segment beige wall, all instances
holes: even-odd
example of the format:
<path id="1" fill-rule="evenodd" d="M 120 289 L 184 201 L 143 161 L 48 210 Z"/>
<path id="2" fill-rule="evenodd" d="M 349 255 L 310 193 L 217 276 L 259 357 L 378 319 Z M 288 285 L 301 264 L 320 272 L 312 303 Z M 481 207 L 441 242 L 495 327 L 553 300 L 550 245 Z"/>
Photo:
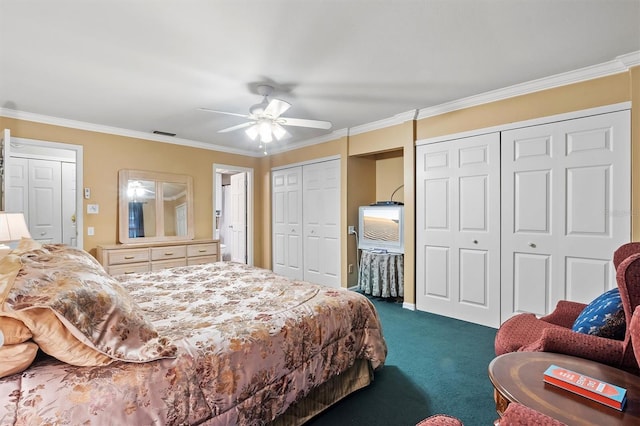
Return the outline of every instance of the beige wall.
<path id="1" fill-rule="evenodd" d="M 404 184 L 404 171 L 403 150 L 398 151 L 392 151 L 387 153 L 376 155 L 376 192 L 375 201 L 395 201 L 404 202 L 404 193 L 400 187 Z M 393 200 L 390 199 L 393 194 Z"/>

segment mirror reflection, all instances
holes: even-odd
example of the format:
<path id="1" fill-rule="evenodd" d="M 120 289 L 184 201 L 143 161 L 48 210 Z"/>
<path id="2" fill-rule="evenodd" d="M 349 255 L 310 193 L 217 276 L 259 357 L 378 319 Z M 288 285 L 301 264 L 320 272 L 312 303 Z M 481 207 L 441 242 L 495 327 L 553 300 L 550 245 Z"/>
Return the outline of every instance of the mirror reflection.
<path id="1" fill-rule="evenodd" d="M 156 235 L 155 230 L 155 182 L 142 180 L 129 180 L 127 186 L 128 208 L 129 208 L 128 219 L 128 230 L 129 238 L 134 238 L 153 237 Z"/>
<path id="2" fill-rule="evenodd" d="M 192 180 L 191 176 L 134 170 L 121 170 L 119 174 L 120 190 L 119 200 L 120 206 L 119 235 L 121 243 L 184 240 L 194 239 L 193 221 Z"/>

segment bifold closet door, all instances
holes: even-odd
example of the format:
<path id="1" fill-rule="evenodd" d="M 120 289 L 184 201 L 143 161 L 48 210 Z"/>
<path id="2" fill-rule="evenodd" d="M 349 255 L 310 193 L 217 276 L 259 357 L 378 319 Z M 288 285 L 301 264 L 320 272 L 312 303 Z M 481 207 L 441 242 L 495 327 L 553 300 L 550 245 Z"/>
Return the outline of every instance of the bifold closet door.
<path id="1" fill-rule="evenodd" d="M 7 188 L 6 201 L 6 210 L 13 212 L 25 212 L 25 218 L 28 223 L 30 233 L 33 239 L 45 243 L 61 243 L 63 234 L 62 227 L 62 192 L 61 161 L 32 159 L 12 157 L 7 166 L 7 172 L 10 176 L 10 184 Z"/>
<path id="2" fill-rule="evenodd" d="M 541 316 L 551 312 L 559 300 L 565 299 L 587 303 L 606 290 L 616 286 L 615 275 L 611 261 L 615 248 L 630 240 L 630 111 L 617 112 L 506 131 L 502 133 L 502 268 L 502 322 L 518 312 L 531 312 Z"/>
<path id="3" fill-rule="evenodd" d="M 340 267 L 340 160 L 332 160 L 303 166 L 303 225 L 304 241 L 303 245 L 304 257 L 304 280 L 333 287 L 340 287 L 341 282 Z"/>
<path id="4" fill-rule="evenodd" d="M 302 167 L 295 167 L 287 169 L 272 171 L 272 254 L 273 272 L 295 279 L 302 280 L 304 275 L 303 264 L 302 205 Z"/>
<path id="5" fill-rule="evenodd" d="M 416 153 L 416 303 L 417 309 L 497 328 L 500 322 L 500 144 L 498 133 L 483 135 L 418 146 Z"/>

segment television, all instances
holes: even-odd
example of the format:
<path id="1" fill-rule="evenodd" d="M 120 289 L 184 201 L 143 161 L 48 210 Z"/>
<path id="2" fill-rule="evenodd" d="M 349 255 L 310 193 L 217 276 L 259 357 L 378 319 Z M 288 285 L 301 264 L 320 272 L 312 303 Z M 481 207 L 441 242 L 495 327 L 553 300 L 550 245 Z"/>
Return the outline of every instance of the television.
<path id="1" fill-rule="evenodd" d="M 404 253 L 404 206 L 393 204 L 376 204 L 367 206 L 359 206 L 358 248 L 362 250 L 368 250 L 393 253 Z"/>

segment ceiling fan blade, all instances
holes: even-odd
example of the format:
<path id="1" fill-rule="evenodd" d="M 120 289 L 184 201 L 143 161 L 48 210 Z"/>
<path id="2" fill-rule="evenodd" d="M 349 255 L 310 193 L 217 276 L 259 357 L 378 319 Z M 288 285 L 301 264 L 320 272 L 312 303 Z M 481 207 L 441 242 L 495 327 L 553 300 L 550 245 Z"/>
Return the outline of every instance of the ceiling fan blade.
<path id="1" fill-rule="evenodd" d="M 272 99 L 267 106 L 264 111 L 263 115 L 273 118 L 277 118 L 291 107 L 291 104 L 285 101 L 278 99 Z"/>
<path id="2" fill-rule="evenodd" d="M 216 113 L 235 116 L 246 118 L 250 118 L 250 116 L 246 114 L 242 114 L 229 112 L 215 110 L 201 107 L 202 108 L 198 108 L 198 109 L 203 111 Z"/>
<path id="3" fill-rule="evenodd" d="M 332 127 L 332 123 L 327 121 L 314 120 L 293 118 L 280 117 L 277 121 L 279 124 L 283 125 L 314 128 L 323 129 L 329 129 Z"/>
<path id="4" fill-rule="evenodd" d="M 254 122 L 248 122 L 244 123 L 226 128 L 218 131 L 217 133 L 224 133 L 233 131 L 248 127 L 254 124 Z"/>

